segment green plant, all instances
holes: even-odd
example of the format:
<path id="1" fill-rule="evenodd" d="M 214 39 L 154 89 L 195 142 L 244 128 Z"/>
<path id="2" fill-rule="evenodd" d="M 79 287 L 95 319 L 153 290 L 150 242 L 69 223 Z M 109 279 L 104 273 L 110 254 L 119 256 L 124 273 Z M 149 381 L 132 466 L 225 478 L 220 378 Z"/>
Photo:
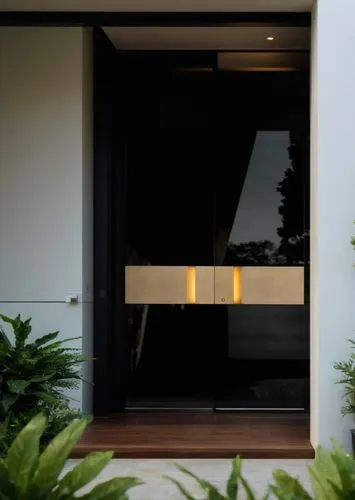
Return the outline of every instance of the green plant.
<path id="1" fill-rule="evenodd" d="M 112 452 L 95 452 L 90 454 L 73 469 L 60 478 L 67 459 L 72 448 L 81 437 L 88 423 L 87 419 L 75 420 L 52 440 L 46 449 L 40 454 L 39 443 L 46 424 L 46 417 L 42 414 L 37 414 L 18 435 L 9 449 L 5 459 L 0 459 L 0 500 L 70 500 L 76 498 L 81 498 L 85 500 L 128 500 L 127 491 L 141 483 L 138 479 L 131 477 L 115 478 L 94 487 L 90 492 L 79 497 L 75 495 L 100 473 L 112 457 Z"/>
<path id="2" fill-rule="evenodd" d="M 33 418 L 40 412 L 44 413 L 47 418 L 47 423 L 44 431 L 41 437 L 40 447 L 42 449 L 61 431 L 74 420 L 82 417 L 81 411 L 69 407 L 68 402 L 64 401 L 57 404 L 52 404 L 39 402 L 36 408 L 31 408 L 23 412 L 15 414 L 8 414 L 6 421 L 0 424 L 0 457 L 4 456 L 8 450 L 16 436 L 29 422 Z"/>
<path id="3" fill-rule="evenodd" d="M 251 487 L 242 474 L 242 461 L 240 457 L 238 457 L 233 461 L 232 470 L 227 483 L 226 491 L 226 495 L 217 490 L 217 488 L 211 483 L 199 477 L 179 464 L 177 468 L 186 475 L 191 477 L 198 483 L 205 495 L 204 500 L 237 500 L 240 492 L 244 492 L 248 500 L 256 500 L 256 496 L 253 492 Z M 170 476 L 166 476 L 170 481 L 174 483 L 186 500 L 198 500 L 190 494 L 183 484 Z M 266 500 L 269 496 L 268 492 L 263 498 Z"/>
<path id="4" fill-rule="evenodd" d="M 341 373 L 341 378 L 336 383 L 344 385 L 344 404 L 342 408 L 342 414 L 345 415 L 349 414 L 354 415 L 355 413 L 355 354 L 354 350 L 355 346 L 355 342 L 349 339 L 349 343 L 351 344 L 352 351 L 348 361 L 338 362 L 334 363 L 334 368 Z"/>
<path id="5" fill-rule="evenodd" d="M 342 384 L 344 387 L 344 403 L 341 410 L 343 416 L 348 415 L 355 415 L 355 354 L 354 350 L 355 346 L 355 341 L 348 339 L 349 344 L 350 343 L 352 351 L 348 360 L 334 363 L 334 368 L 341 373 L 341 378 L 337 382 L 337 384 Z M 355 237 L 352 236 L 350 242 L 355 251 Z M 352 222 L 355 224 L 355 221 Z"/>
<path id="6" fill-rule="evenodd" d="M 355 250 L 355 236 L 352 236 L 350 240 L 350 242 L 354 250 Z M 353 224 L 355 224 L 355 220 L 354 219 Z"/>
<path id="7" fill-rule="evenodd" d="M 32 409 L 37 409 L 40 402 L 54 405 L 69 399 L 64 395 L 63 390 L 77 388 L 81 378 L 79 367 L 85 359 L 78 350 L 63 347 L 64 342 L 76 339 L 69 339 L 62 341 L 57 340 L 59 332 L 54 332 L 43 336 L 32 342 L 28 342 L 28 338 L 31 332 L 31 318 L 23 321 L 20 315 L 13 319 L 0 314 L 0 320 L 12 326 L 14 337 L 14 344 L 12 344 L 2 328 L 0 326 L 0 420 L 4 419 L 8 413 L 19 414 Z"/>
<path id="8" fill-rule="evenodd" d="M 312 492 L 308 492 L 299 479 L 282 470 L 276 470 L 273 474 L 273 482 L 269 485 L 268 490 L 262 497 L 264 500 L 274 498 L 281 500 L 350 500 L 355 498 L 355 459 L 351 456 L 337 443 L 333 442 L 333 449 L 329 451 L 321 447 L 318 448 L 314 462 L 309 468 L 309 474 Z M 237 500 L 242 497 L 251 500 L 256 500 L 257 498 L 250 485 L 242 475 L 242 460 L 238 457 L 234 460 L 231 474 L 226 485 L 226 494 L 219 491 L 210 483 L 198 477 L 183 467 L 177 466 L 179 470 L 196 480 L 205 494 L 202 500 Z M 186 500 L 198 500 L 191 495 L 182 483 L 173 478 L 168 477 L 177 487 Z"/>
<path id="9" fill-rule="evenodd" d="M 318 448 L 314 462 L 309 468 L 309 475 L 312 488 L 312 494 L 307 492 L 298 479 L 291 476 L 285 472 L 280 470 L 275 471 L 273 475 L 274 480 L 274 484 L 270 485 L 270 490 L 278 500 L 338 500 L 351 499 L 355 498 L 355 460 L 340 446 L 335 442 L 333 442 L 333 449 L 329 451 L 321 447 Z"/>

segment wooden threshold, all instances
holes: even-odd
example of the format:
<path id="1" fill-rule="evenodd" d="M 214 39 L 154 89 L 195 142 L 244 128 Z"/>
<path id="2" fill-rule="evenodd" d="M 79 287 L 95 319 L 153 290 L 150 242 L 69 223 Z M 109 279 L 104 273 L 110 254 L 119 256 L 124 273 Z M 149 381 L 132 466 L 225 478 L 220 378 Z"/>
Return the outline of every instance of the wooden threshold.
<path id="1" fill-rule="evenodd" d="M 114 458 L 233 458 L 238 455 L 252 459 L 261 458 L 265 459 L 278 458 L 309 459 L 314 457 L 314 450 L 310 443 L 309 415 L 299 414 L 233 413 L 192 413 L 132 412 L 113 416 L 96 418 L 89 427 L 80 443 L 73 450 L 71 458 L 81 458 L 93 451 L 114 451 Z"/>

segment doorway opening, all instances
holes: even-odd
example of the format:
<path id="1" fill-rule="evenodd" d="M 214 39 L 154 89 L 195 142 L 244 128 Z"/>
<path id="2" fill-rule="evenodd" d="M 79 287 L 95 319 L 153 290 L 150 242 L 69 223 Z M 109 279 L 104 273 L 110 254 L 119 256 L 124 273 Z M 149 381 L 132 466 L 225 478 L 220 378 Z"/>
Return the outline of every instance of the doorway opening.
<path id="1" fill-rule="evenodd" d="M 113 141 L 122 146 L 124 160 L 112 184 L 121 187 L 113 193 L 113 260 L 112 273 L 114 334 L 119 339 L 121 372 L 117 397 L 122 409 L 200 410 L 207 411 L 238 410 L 309 411 L 309 82 L 308 49 L 244 50 L 195 46 L 194 51 L 167 43 L 170 50 L 159 50 L 152 41 L 144 50 L 130 50 L 129 36 L 116 38 L 111 28 L 104 30 L 117 47 L 120 79 L 118 106 L 120 124 L 116 126 Z"/>

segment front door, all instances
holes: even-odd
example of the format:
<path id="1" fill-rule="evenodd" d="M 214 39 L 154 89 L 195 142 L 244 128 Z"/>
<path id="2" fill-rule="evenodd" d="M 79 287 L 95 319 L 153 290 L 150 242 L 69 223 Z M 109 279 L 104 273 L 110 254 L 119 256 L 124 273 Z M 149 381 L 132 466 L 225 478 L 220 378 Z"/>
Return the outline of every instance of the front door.
<path id="1" fill-rule="evenodd" d="M 130 345 L 129 371 L 126 406 L 130 408 L 232 409 L 243 408 L 306 408 L 308 403 L 308 320 L 305 302 L 305 268 L 307 264 L 307 220 L 306 199 L 308 166 L 307 99 L 307 78 L 302 75 L 289 76 L 233 75 L 224 73 L 186 70 L 151 62 L 145 68 L 135 63 L 130 72 L 130 92 L 126 157 L 126 248 L 125 271 L 126 335 Z"/>

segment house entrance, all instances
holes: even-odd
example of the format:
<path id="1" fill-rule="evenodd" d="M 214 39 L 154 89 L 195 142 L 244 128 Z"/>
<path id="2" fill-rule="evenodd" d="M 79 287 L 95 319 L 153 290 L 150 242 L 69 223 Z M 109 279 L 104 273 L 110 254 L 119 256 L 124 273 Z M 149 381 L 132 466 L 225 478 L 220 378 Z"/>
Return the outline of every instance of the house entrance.
<path id="1" fill-rule="evenodd" d="M 126 331 L 129 341 L 129 367 L 126 408 L 200 409 L 305 409 L 308 405 L 308 317 L 307 296 L 308 237 L 307 194 L 309 145 L 308 136 L 308 77 L 306 72 L 249 72 L 224 70 L 224 54 L 192 54 L 139 53 L 126 57 L 129 79 L 126 156 L 126 226 L 125 295 Z"/>
<path id="2" fill-rule="evenodd" d="M 307 51 L 290 51 L 291 38 L 285 51 L 255 50 L 255 42 L 248 41 L 251 50 L 227 50 L 225 46 L 231 39 L 215 39 L 222 47 L 211 50 L 211 38 L 196 42 L 196 31 L 186 31 L 182 48 L 166 38 L 169 50 L 159 50 L 154 44 L 158 31 L 136 30 L 131 38 L 129 28 L 118 31 L 110 28 L 105 30 L 115 47 L 104 33 L 96 31 L 96 137 L 95 141 L 96 189 L 96 301 L 95 331 L 107 332 L 108 341 L 103 343 L 95 332 L 95 348 L 100 391 L 96 391 L 95 404 L 104 413 L 125 409 L 266 410 L 307 410 L 309 406 L 309 74 Z M 146 50 L 129 50 L 133 39 L 153 35 L 153 42 L 145 41 Z M 185 50 L 190 41 L 195 43 L 196 50 Z"/>

